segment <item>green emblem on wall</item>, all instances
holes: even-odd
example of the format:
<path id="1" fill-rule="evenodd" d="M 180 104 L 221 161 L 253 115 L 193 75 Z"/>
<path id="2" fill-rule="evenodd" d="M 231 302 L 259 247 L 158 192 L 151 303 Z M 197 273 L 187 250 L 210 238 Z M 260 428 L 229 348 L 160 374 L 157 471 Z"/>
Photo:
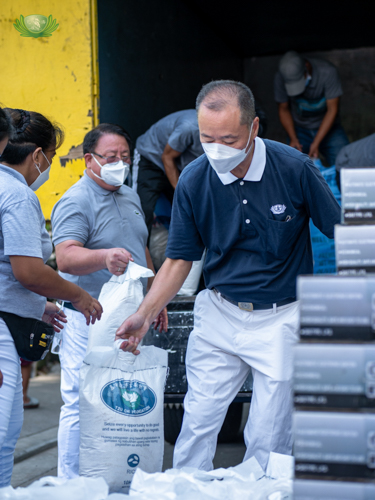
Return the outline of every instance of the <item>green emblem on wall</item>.
<path id="1" fill-rule="evenodd" d="M 25 17 L 25 19 L 23 15 L 20 15 L 20 19 L 15 21 L 14 25 L 15 29 L 20 32 L 21 36 L 26 37 L 31 37 L 35 38 L 44 37 L 50 37 L 54 31 L 58 28 L 59 24 L 56 23 L 56 19 L 53 20 L 51 15 L 47 18 L 46 16 L 40 15 L 30 15 Z"/>

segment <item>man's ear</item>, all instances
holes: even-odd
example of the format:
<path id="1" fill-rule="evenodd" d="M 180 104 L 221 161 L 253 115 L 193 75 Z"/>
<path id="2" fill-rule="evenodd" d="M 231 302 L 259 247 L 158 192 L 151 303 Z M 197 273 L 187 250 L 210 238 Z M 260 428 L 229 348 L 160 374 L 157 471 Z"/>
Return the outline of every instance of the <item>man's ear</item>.
<path id="1" fill-rule="evenodd" d="M 254 121 L 253 122 L 253 128 L 252 135 L 253 133 L 253 138 L 254 140 L 257 136 L 259 131 L 259 117 L 255 117 Z"/>
<path id="2" fill-rule="evenodd" d="M 84 156 L 84 158 L 86 165 L 87 168 L 91 169 L 91 163 L 93 160 L 91 153 L 86 153 Z"/>

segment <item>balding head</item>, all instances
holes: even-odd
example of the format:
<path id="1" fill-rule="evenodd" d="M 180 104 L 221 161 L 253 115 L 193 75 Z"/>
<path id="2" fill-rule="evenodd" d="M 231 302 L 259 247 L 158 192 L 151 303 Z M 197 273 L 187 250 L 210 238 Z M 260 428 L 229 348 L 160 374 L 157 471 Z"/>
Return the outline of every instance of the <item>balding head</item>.
<path id="1" fill-rule="evenodd" d="M 241 125 L 246 125 L 249 129 L 256 115 L 255 110 L 254 98 L 252 92 L 247 86 L 240 82 L 236 82 L 231 80 L 217 80 L 204 85 L 198 95 L 196 102 L 196 109 L 198 114 L 201 106 L 203 106 L 212 111 L 221 111 L 228 106 L 237 106 L 240 110 L 240 119 Z"/>

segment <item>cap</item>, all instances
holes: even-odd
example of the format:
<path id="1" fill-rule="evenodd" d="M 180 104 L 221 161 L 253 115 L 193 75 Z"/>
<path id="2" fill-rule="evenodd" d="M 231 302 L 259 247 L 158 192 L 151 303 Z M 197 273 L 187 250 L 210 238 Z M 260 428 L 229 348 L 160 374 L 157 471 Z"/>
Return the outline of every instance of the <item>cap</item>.
<path id="1" fill-rule="evenodd" d="M 284 80 L 286 91 L 289 96 L 293 96 L 301 94 L 305 89 L 305 74 L 306 68 L 304 59 L 295 51 L 289 51 L 282 57 L 279 63 L 279 70 Z"/>

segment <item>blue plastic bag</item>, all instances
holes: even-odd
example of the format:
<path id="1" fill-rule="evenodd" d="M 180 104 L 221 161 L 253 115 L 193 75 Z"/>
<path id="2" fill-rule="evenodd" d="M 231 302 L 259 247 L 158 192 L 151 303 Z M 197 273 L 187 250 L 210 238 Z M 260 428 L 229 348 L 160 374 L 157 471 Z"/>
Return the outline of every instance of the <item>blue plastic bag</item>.
<path id="1" fill-rule="evenodd" d="M 328 238 L 319 231 L 310 219 L 310 228 L 314 265 L 314 274 L 319 274 L 336 273 L 335 249 L 334 240 Z M 336 169 L 334 165 L 328 168 L 323 166 L 320 160 L 315 160 L 314 162 L 315 166 L 319 169 L 325 179 L 337 201 L 341 206 L 341 194 L 338 188 L 336 180 Z"/>

